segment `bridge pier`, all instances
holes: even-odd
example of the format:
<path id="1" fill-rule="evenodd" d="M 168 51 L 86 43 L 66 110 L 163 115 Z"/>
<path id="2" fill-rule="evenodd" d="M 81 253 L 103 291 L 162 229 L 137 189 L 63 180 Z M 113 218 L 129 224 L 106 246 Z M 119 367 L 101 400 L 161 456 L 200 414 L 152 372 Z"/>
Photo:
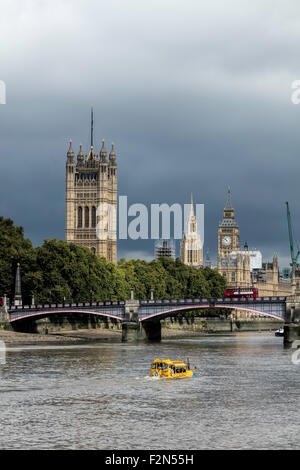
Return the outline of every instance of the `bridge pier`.
<path id="1" fill-rule="evenodd" d="M 288 346 L 294 342 L 292 341 L 300 340 L 300 296 L 293 295 L 287 298 L 286 303 L 286 322 L 284 326 L 284 344 Z"/>
<path id="2" fill-rule="evenodd" d="M 139 323 L 137 322 L 123 321 L 122 324 L 122 341 L 125 342 L 136 342 L 139 338 Z"/>
<path id="3" fill-rule="evenodd" d="M 292 323 L 286 323 L 284 326 L 284 343 L 286 346 L 290 346 L 293 342 L 297 340 L 298 342 L 300 339 L 300 324 Z"/>
<path id="4" fill-rule="evenodd" d="M 134 299 L 134 291 L 135 290 L 131 289 L 131 298 L 125 302 L 125 317 L 122 323 L 122 342 L 134 342 L 140 339 L 140 325 L 138 320 L 139 310 L 139 305 L 140 305 L 139 301 Z"/>

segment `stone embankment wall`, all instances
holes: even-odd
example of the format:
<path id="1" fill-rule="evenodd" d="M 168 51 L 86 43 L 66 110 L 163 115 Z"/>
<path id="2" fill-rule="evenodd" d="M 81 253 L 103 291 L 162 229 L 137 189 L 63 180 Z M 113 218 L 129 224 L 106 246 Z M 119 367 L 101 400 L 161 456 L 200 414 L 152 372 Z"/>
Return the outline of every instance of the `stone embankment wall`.
<path id="1" fill-rule="evenodd" d="M 66 330 L 96 329 L 122 330 L 122 326 L 120 322 L 116 320 L 104 319 L 99 317 L 93 316 L 88 317 L 82 316 L 79 318 L 75 316 L 69 317 L 64 317 L 64 318 L 57 316 L 57 318 L 45 318 L 37 320 L 33 324 L 30 329 L 38 333 L 53 333 Z"/>
<path id="2" fill-rule="evenodd" d="M 259 319 L 235 320 L 215 318 L 196 318 L 192 319 L 186 320 L 167 319 L 162 322 L 162 329 L 172 329 L 176 330 L 181 329 L 184 331 L 190 331 L 194 333 L 220 333 L 246 331 L 263 331 L 276 330 L 283 326 L 283 322 L 279 321 L 262 318 Z"/>
<path id="3" fill-rule="evenodd" d="M 265 331 L 276 330 L 282 326 L 283 322 L 261 318 L 262 319 L 252 319 L 232 321 L 228 319 L 212 318 L 193 318 L 191 319 L 167 319 L 161 321 L 162 331 L 166 330 L 181 330 L 184 335 L 187 335 L 189 332 L 193 334 L 202 334 L 224 333 L 244 331 Z M 120 322 L 93 316 L 87 318 L 83 316 L 79 318 L 75 316 L 64 318 L 60 317 L 48 319 L 48 318 L 37 320 L 31 324 L 27 324 L 28 332 L 33 331 L 40 333 L 53 333 L 66 330 L 91 329 L 121 330 L 122 326 Z M 21 331 L 24 331 L 22 325 L 20 324 Z"/>

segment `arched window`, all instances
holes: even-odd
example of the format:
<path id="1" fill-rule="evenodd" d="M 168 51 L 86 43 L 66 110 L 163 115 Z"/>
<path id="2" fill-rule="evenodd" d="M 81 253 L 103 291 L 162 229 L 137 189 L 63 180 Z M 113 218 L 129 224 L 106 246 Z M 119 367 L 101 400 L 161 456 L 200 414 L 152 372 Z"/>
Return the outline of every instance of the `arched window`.
<path id="1" fill-rule="evenodd" d="M 92 227 L 95 228 L 96 226 L 96 208 L 94 205 L 92 208 Z"/>
<path id="2" fill-rule="evenodd" d="M 92 246 L 91 251 L 94 253 L 92 254 L 96 254 L 96 249 L 93 247 Z"/>
<path id="3" fill-rule="evenodd" d="M 89 226 L 89 208 L 87 207 L 85 207 L 85 227 L 88 228 Z"/>
<path id="4" fill-rule="evenodd" d="M 82 228 L 82 207 L 78 207 L 78 228 Z"/>

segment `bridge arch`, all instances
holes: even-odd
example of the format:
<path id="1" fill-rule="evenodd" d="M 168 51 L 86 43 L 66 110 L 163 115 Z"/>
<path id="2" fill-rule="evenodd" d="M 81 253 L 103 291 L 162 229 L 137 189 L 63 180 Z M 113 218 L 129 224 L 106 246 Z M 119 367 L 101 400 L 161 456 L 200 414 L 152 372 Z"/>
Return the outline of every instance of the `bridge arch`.
<path id="1" fill-rule="evenodd" d="M 32 319 L 43 317 L 48 317 L 52 315 L 69 314 L 87 314 L 104 317 L 114 319 L 122 322 L 122 316 L 117 315 L 106 311 L 98 311 L 86 309 L 80 309 L 76 308 L 76 309 L 69 308 L 63 309 L 62 308 L 58 309 L 45 310 L 30 312 L 22 311 L 18 314 L 14 316 L 10 316 L 9 322 L 12 323 L 22 320 L 31 318 Z M 13 311 L 12 314 L 16 314 L 16 311 Z"/>
<path id="2" fill-rule="evenodd" d="M 156 310 L 156 312 L 143 314 L 139 319 L 140 323 L 144 322 L 148 320 L 158 320 L 184 312 L 193 310 L 197 310 L 211 308 L 215 308 L 222 309 L 224 308 L 232 310 L 241 310 L 249 312 L 253 315 L 263 315 L 272 319 L 279 320 L 284 322 L 284 318 L 281 316 L 276 314 L 261 310 L 258 308 L 253 308 L 253 305 L 245 307 L 237 304 L 223 305 L 225 304 L 219 304 L 203 304 L 193 305 L 175 306 L 170 308 L 161 306 L 162 310 Z"/>

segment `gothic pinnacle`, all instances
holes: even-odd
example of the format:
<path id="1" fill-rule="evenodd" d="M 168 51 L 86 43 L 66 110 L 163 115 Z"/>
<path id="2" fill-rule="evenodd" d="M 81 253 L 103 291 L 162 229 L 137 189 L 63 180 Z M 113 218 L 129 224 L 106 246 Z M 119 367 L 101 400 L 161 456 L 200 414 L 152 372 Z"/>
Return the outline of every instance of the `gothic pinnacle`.
<path id="1" fill-rule="evenodd" d="M 80 148 L 79 152 L 77 156 L 77 162 L 83 162 L 84 158 L 84 155 L 82 151 L 82 145 L 80 142 Z"/>
<path id="2" fill-rule="evenodd" d="M 116 160 L 116 154 L 114 150 L 114 143 L 112 143 L 112 146 L 111 151 L 109 155 L 110 162 L 114 164 L 115 164 Z"/>
<path id="3" fill-rule="evenodd" d="M 69 149 L 67 155 L 67 156 L 71 158 L 74 157 L 74 152 L 72 146 L 72 140 L 71 138 L 69 142 L 70 146 L 69 144 Z"/>
<path id="4" fill-rule="evenodd" d="M 102 141 L 102 146 L 100 152 L 100 157 L 101 161 L 105 162 L 106 161 L 107 153 L 106 148 L 105 150 L 104 142 L 105 142 L 103 138 Z"/>
<path id="5" fill-rule="evenodd" d="M 82 148 L 82 144 L 80 142 L 80 147 L 79 154 L 77 155 L 83 156 Z"/>

